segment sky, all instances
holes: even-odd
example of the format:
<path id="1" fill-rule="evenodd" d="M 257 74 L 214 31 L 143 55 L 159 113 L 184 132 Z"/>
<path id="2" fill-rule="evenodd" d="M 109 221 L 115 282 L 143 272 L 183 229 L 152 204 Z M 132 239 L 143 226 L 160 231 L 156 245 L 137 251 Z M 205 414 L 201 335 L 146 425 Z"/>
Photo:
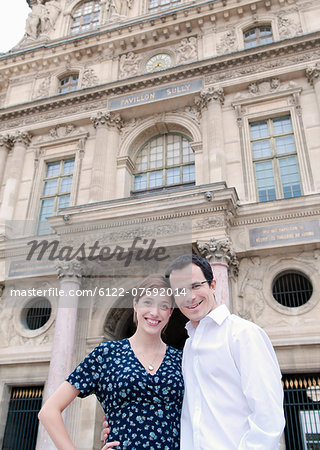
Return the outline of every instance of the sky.
<path id="1" fill-rule="evenodd" d="M 4 53 L 8 51 L 14 47 L 20 41 L 24 34 L 25 28 L 25 24 L 28 13 L 31 11 L 28 5 L 26 0 L 2 0 L 2 3 L 6 4 L 1 6 L 0 23 L 0 53 Z"/>

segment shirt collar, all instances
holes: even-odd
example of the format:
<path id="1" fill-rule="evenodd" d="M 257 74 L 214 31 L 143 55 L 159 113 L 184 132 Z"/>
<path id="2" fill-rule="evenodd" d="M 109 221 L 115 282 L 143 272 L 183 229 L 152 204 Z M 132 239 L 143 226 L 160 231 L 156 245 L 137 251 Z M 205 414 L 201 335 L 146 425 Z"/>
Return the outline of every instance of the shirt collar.
<path id="1" fill-rule="evenodd" d="M 214 309 L 206 316 L 200 321 L 200 323 L 207 320 L 212 320 L 217 323 L 216 324 L 220 326 L 230 314 L 230 312 L 225 304 L 221 304 L 223 305 L 220 305 Z M 190 337 L 193 337 L 194 333 L 195 333 L 196 329 L 191 322 L 192 321 L 188 321 L 185 327 Z"/>

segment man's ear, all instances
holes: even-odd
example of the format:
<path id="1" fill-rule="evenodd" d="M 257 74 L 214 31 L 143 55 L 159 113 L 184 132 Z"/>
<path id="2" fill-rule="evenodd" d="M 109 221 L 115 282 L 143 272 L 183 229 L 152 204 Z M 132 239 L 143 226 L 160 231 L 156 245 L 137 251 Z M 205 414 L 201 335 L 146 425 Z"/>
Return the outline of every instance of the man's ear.
<path id="1" fill-rule="evenodd" d="M 213 290 L 214 292 L 216 288 L 216 280 L 212 280 L 210 286 Z"/>

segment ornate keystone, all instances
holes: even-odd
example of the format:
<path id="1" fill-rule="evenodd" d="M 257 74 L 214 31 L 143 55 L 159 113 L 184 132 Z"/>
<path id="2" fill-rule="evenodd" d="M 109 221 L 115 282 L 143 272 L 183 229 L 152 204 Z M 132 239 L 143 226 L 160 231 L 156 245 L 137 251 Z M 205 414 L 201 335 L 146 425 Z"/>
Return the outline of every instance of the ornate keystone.
<path id="1" fill-rule="evenodd" d="M 238 275 L 239 262 L 236 256 L 236 254 L 232 248 L 231 242 L 229 239 L 221 240 L 211 239 L 210 241 L 205 243 L 197 242 L 197 246 L 202 256 L 210 262 L 221 262 L 227 265 L 234 275 Z"/>

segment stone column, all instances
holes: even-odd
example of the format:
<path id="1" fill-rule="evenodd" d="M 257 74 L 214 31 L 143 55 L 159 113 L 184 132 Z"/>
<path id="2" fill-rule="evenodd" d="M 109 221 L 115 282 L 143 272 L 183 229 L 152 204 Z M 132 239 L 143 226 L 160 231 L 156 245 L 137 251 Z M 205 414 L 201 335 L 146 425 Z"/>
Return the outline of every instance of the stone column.
<path id="1" fill-rule="evenodd" d="M 224 142 L 223 123 L 221 106 L 224 104 L 224 92 L 222 88 L 210 87 L 202 90 L 199 96 L 195 98 L 195 103 L 198 109 L 201 110 L 203 134 L 205 141 L 205 146 L 207 149 L 207 158 L 209 166 L 209 183 L 224 181 L 226 181 L 226 170 L 225 155 Z"/>
<path id="2" fill-rule="evenodd" d="M 14 135 L 10 136 L 10 139 L 13 145 L 12 157 L 8 169 L 8 175 L 6 181 L 0 213 L 0 219 L 9 220 L 13 219 L 14 212 L 18 196 L 24 161 L 26 149 L 31 139 L 30 133 L 25 132 L 18 132 Z"/>
<path id="3" fill-rule="evenodd" d="M 317 103 L 319 114 L 320 116 L 320 68 L 316 65 L 312 67 L 308 67 L 306 70 L 306 75 L 309 82 L 314 88 L 316 96 Z"/>
<path id="4" fill-rule="evenodd" d="M 53 339 L 48 378 L 45 388 L 44 397 L 44 403 L 48 398 L 60 385 L 70 373 L 72 369 L 73 361 L 75 335 L 78 311 L 78 297 L 76 293 L 81 284 L 82 271 L 82 267 L 80 263 L 73 261 L 72 262 L 58 265 L 57 268 L 60 285 L 59 289 L 65 293 L 59 299 L 55 324 L 55 330 Z M 37 450 L 47 449 L 46 450 L 56 449 L 50 438 L 41 425 L 38 432 Z M 66 410 L 63 415 L 66 421 Z"/>
<path id="5" fill-rule="evenodd" d="M 91 118 L 93 124 L 96 129 L 96 134 L 95 147 L 92 171 L 91 180 L 90 196 L 89 197 L 90 202 L 96 202 L 115 198 L 116 194 L 116 161 L 119 145 L 119 131 L 122 126 L 121 116 L 117 113 L 112 113 L 108 112 L 104 114 L 100 112 L 95 116 Z"/>
<path id="6" fill-rule="evenodd" d="M 0 188 L 3 182 L 3 177 L 7 160 L 8 152 L 11 149 L 12 145 L 12 141 L 9 135 L 5 135 L 7 136 L 0 136 Z"/>
<path id="7" fill-rule="evenodd" d="M 239 264 L 235 253 L 232 249 L 230 240 L 228 238 L 224 240 L 211 239 L 208 243 L 197 243 L 198 248 L 202 256 L 208 260 L 212 267 L 216 281 L 216 289 L 215 296 L 218 304 L 226 304 L 229 309 L 230 307 L 229 282 L 228 272 L 230 271 L 234 275 L 238 275 L 238 266 Z"/>

